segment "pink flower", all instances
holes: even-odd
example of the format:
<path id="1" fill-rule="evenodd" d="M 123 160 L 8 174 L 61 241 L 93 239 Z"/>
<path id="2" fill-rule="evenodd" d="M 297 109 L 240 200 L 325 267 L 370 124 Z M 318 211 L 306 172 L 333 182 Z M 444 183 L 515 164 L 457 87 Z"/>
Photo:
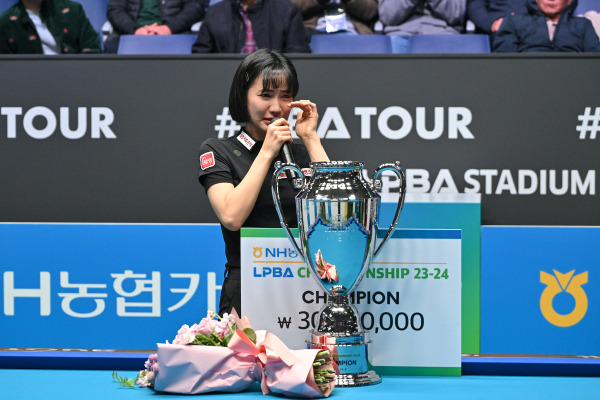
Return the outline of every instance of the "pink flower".
<path id="1" fill-rule="evenodd" d="M 317 272 L 318 277 L 323 280 L 327 279 L 329 282 L 333 281 L 337 282 L 339 279 L 335 265 L 325 262 L 325 261 L 320 250 L 320 248 L 315 256 L 315 260 Z"/>
<path id="2" fill-rule="evenodd" d="M 159 368 L 157 360 L 157 354 L 151 354 L 148 359 L 144 364 L 145 368 L 144 370 L 140 371 L 139 378 L 136 383 L 141 387 L 153 386 L 155 378 L 157 373 L 158 375 Z"/>
<path id="3" fill-rule="evenodd" d="M 235 315 L 225 313 L 222 318 L 214 312 L 209 311 L 206 317 L 201 320 L 200 323 L 191 326 L 185 325 L 180 328 L 172 344 L 179 345 L 190 345 L 188 344 L 215 346 L 227 346 L 228 340 L 235 330 Z"/>
<path id="4" fill-rule="evenodd" d="M 190 343 L 195 339 L 195 335 L 190 329 L 190 327 L 186 324 L 184 324 L 179 330 L 177 334 L 177 335 L 173 341 L 173 344 L 179 344 L 186 345 Z"/>
<path id="5" fill-rule="evenodd" d="M 339 279 L 335 265 L 333 265 L 329 263 L 327 263 L 326 268 L 326 276 L 330 283 L 332 281 L 337 282 Z"/>
<path id="6" fill-rule="evenodd" d="M 230 326 L 234 326 L 232 325 L 236 324 L 235 316 L 232 314 L 225 313 L 222 318 L 223 321 L 227 321 L 225 322 Z"/>
<path id="7" fill-rule="evenodd" d="M 228 315 L 230 314 L 225 313 L 221 319 L 221 320 L 216 322 L 216 325 L 214 331 L 216 335 L 223 339 L 227 336 L 232 333 L 231 329 L 233 325 L 233 320 L 234 320 L 233 316 Z"/>
<path id="8" fill-rule="evenodd" d="M 144 377 L 140 377 L 136 383 L 141 387 L 145 387 L 149 386 L 149 383 L 145 375 Z"/>
<path id="9" fill-rule="evenodd" d="M 194 336 L 199 333 L 203 334 L 205 336 L 210 336 L 214 329 L 214 324 L 215 326 L 214 320 L 208 318 L 208 317 L 202 319 L 199 324 L 194 324 L 191 329 L 194 335 Z"/>

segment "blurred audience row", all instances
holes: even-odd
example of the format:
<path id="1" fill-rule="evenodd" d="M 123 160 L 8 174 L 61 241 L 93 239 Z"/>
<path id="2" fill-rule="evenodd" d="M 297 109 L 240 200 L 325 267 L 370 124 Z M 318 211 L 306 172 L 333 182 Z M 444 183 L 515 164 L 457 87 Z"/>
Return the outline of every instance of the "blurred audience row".
<path id="1" fill-rule="evenodd" d="M 248 53 L 264 47 L 291 53 L 310 53 L 312 37 L 338 35 L 380 35 L 393 36 L 479 34 L 488 35 L 493 52 L 600 52 L 599 34 L 600 30 L 600 0 L 78 0 L 17 0 L 0 0 L 0 53 L 41 54 L 81 53 L 118 53 L 122 35 L 157 36 L 181 34 L 196 34 L 191 53 Z M 584 17 L 575 12 L 579 2 L 591 2 Z"/>

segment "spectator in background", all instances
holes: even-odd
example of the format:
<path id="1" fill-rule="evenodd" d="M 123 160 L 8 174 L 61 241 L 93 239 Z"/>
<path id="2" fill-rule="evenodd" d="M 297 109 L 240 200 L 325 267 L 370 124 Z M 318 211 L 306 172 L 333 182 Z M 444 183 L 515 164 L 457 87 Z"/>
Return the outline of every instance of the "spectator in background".
<path id="1" fill-rule="evenodd" d="M 108 37 L 105 42 L 105 53 L 117 53 L 120 35 L 126 34 L 145 35 L 166 35 L 190 32 L 192 25 L 203 19 L 209 0 L 109 0 L 107 8 L 107 17 L 113 28 L 113 32 Z"/>
<path id="2" fill-rule="evenodd" d="M 302 21 L 302 17 L 298 7 L 287 0 L 224 0 L 211 6 L 202 24 L 196 41 L 192 48 L 192 53 L 250 53 L 257 49 L 266 48 L 287 53 L 306 53 L 310 52 Z"/>
<path id="3" fill-rule="evenodd" d="M 467 7 L 467 16 L 474 24 L 478 31 L 489 35 L 496 32 L 499 28 L 504 17 L 511 15 L 527 14 L 526 2 L 533 2 L 533 0 L 468 0 Z"/>
<path id="4" fill-rule="evenodd" d="M 581 15 L 591 21 L 593 27 L 597 35 L 600 37 L 600 13 L 597 11 L 592 10 L 585 12 L 585 14 Z"/>
<path id="5" fill-rule="evenodd" d="M 509 16 L 505 17 L 499 29 L 493 37 L 492 51 L 497 52 L 600 52 L 600 42 L 590 21 L 587 18 L 572 16 L 577 4 L 577 0 L 537 0 L 535 4 L 528 4 L 528 14 Z"/>
<path id="6" fill-rule="evenodd" d="M 466 9 L 466 0 L 379 0 L 379 18 L 384 26 L 384 34 L 406 35 L 425 34 L 456 34 L 461 33 L 464 29 L 464 25 Z"/>
<path id="7" fill-rule="evenodd" d="M 373 34 L 374 25 L 377 20 L 378 12 L 378 0 L 289 0 L 298 6 L 302 13 L 304 24 L 308 38 L 316 33 L 332 33 L 345 32 L 361 34 Z"/>
<path id="8" fill-rule="evenodd" d="M 102 53 L 99 35 L 94 29 L 86 16 L 81 4 L 66 0 L 21 0 L 0 15 L 0 53 L 9 54 L 44 54 L 81 53 Z"/>

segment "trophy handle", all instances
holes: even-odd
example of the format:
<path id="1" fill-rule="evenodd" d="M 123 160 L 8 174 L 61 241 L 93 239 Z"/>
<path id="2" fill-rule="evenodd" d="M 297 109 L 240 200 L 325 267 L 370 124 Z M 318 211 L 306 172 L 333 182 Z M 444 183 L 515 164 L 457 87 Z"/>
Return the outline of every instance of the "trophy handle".
<path id="1" fill-rule="evenodd" d="M 379 175 L 385 171 L 390 170 L 396 174 L 400 180 L 400 190 L 398 203 L 393 220 L 385 236 L 373 255 L 373 259 L 375 258 L 388 240 L 395 229 L 398 222 L 399 216 L 403 206 L 406 192 L 406 184 L 405 173 L 400 162 L 396 161 L 395 163 L 388 163 L 380 165 L 375 171 L 372 181 L 375 190 L 379 190 L 381 185 L 378 179 Z"/>
<path id="2" fill-rule="evenodd" d="M 306 260 L 306 257 L 297 243 L 292 234 L 288 224 L 284 219 L 284 215 L 281 209 L 281 203 L 279 195 L 279 191 L 278 178 L 283 171 L 290 169 L 298 173 L 302 177 L 295 179 L 300 179 L 302 183 L 302 188 L 304 185 L 304 175 L 303 173 L 296 164 L 284 163 L 277 161 L 275 164 L 275 171 L 272 177 L 272 181 L 271 182 L 273 199 L 278 216 L 288 238 L 292 243 L 296 251 L 300 255 Z"/>

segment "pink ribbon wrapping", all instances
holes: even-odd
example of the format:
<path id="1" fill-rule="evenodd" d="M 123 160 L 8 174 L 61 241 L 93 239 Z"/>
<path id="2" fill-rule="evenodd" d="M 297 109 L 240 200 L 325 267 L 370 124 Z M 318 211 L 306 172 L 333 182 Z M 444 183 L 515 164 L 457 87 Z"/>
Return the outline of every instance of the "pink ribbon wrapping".
<path id="1" fill-rule="evenodd" d="M 188 345 L 158 344 L 158 360 L 159 370 L 154 382 L 154 390 L 182 394 L 196 394 L 212 392 L 238 392 L 246 389 L 255 381 L 260 381 L 263 394 L 276 393 L 288 396 L 313 398 L 329 396 L 335 385 L 335 380 L 329 383 L 323 394 L 314 381 L 313 363 L 320 349 L 300 350 L 291 351 L 276 335 L 257 330 L 257 345 L 250 341 L 244 332 L 238 329 L 233 335 L 227 348 L 223 347 Z"/>

